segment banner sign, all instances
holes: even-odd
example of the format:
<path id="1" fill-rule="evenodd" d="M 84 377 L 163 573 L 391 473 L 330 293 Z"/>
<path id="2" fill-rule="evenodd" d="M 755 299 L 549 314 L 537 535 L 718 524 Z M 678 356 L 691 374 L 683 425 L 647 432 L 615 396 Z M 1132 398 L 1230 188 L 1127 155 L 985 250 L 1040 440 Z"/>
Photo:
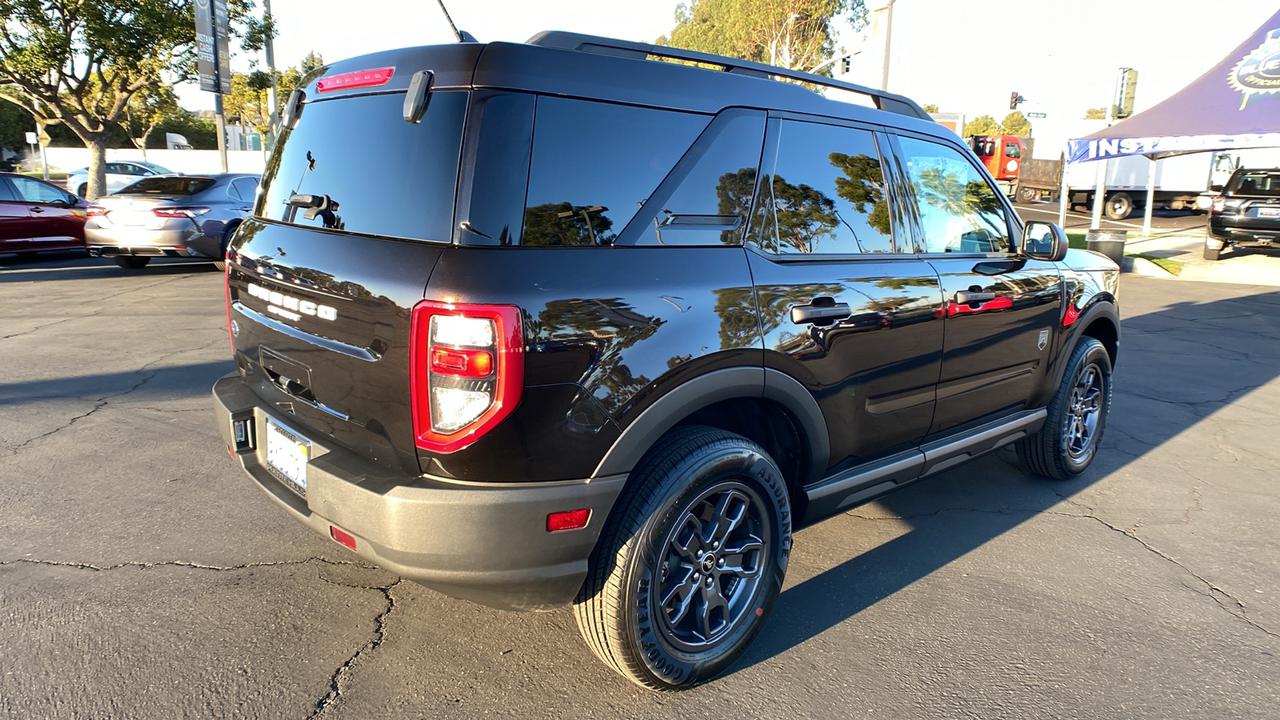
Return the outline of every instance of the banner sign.
<path id="1" fill-rule="evenodd" d="M 1219 150 L 1274 147 L 1280 146 L 1280 132 L 1231 135 L 1209 135 L 1127 138 L 1073 139 L 1068 142 L 1068 161 L 1074 163 L 1138 155 L 1144 155 L 1156 158 L 1173 155 Z"/>
<path id="2" fill-rule="evenodd" d="M 196 45 L 200 86 L 201 90 L 226 94 L 231 93 L 231 78 L 227 0 L 195 0 Z"/>

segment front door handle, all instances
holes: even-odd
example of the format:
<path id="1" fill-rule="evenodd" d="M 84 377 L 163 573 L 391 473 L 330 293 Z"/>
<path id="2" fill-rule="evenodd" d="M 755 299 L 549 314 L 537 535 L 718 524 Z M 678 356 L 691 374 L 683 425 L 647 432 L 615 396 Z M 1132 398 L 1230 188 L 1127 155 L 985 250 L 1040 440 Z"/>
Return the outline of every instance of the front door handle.
<path id="1" fill-rule="evenodd" d="M 994 300 L 997 295 L 993 292 L 978 292 L 965 290 L 955 292 L 954 299 L 954 303 L 962 305 L 971 305 Z"/>
<path id="2" fill-rule="evenodd" d="M 29 208 L 31 212 L 38 213 L 43 213 L 44 209 L 41 207 L 37 206 L 33 206 Z"/>
<path id="3" fill-rule="evenodd" d="M 851 315 L 851 308 L 846 302 L 830 305 L 807 305 L 795 306 L 791 308 L 791 321 L 796 324 L 802 324 L 843 319 Z"/>

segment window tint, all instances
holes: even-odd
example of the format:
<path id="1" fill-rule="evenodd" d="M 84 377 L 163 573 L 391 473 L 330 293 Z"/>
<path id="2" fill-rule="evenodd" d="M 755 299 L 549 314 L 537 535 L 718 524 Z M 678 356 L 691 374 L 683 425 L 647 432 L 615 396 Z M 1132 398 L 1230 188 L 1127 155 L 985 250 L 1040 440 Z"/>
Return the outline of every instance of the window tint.
<path id="1" fill-rule="evenodd" d="M 541 97 L 537 100 L 535 131 L 522 243 L 526 245 L 610 245 L 709 122 L 706 116 L 594 102 Z"/>
<path id="2" fill-rule="evenodd" d="M 452 237 L 453 209 L 467 93 L 458 91 L 432 92 L 425 115 L 418 125 L 403 121 L 403 92 L 307 102 L 295 126 L 282 132 L 278 149 L 273 153 L 261 180 L 265 196 L 259 210 L 264 218 L 306 226 L 395 237 L 448 242 Z"/>
<path id="3" fill-rule="evenodd" d="M 127 170 L 122 163 L 106 163 L 106 172 L 117 174 L 127 174 Z"/>
<path id="4" fill-rule="evenodd" d="M 776 163 L 773 172 L 762 184 L 762 213 L 767 224 L 777 231 L 767 233 L 764 240 L 766 248 L 779 253 L 814 253 L 845 254 L 894 252 L 883 168 L 872 133 L 866 130 L 784 120 L 781 124 Z"/>
<path id="5" fill-rule="evenodd" d="M 10 178 L 23 200 L 32 203 L 68 202 L 68 197 L 64 192 L 54 187 L 32 179 L 23 177 Z"/>
<path id="6" fill-rule="evenodd" d="M 525 196 L 528 183 L 533 132 L 535 96 L 526 94 L 505 93 L 484 99 L 473 112 L 480 112 L 480 128 L 477 142 L 468 220 L 475 232 L 462 234 L 462 241 L 468 244 L 512 245 L 517 240 L 524 221 Z"/>
<path id="7" fill-rule="evenodd" d="M 764 113 L 731 111 L 707 128 L 672 175 L 678 185 L 663 198 L 660 194 L 661 208 L 643 230 L 638 244 L 740 244 L 754 197 L 765 126 Z"/>
<path id="8" fill-rule="evenodd" d="M 237 198 L 243 202 L 252 202 L 255 196 L 255 193 L 258 182 L 255 178 L 243 177 L 232 180 L 231 187 L 232 196 Z"/>
<path id="9" fill-rule="evenodd" d="M 17 202 L 19 199 L 11 185 L 9 179 L 5 178 L 0 178 L 0 201 L 4 201 Z"/>
<path id="10" fill-rule="evenodd" d="M 1238 176 L 1229 191 L 1242 195 L 1271 196 L 1280 196 L 1280 173 L 1265 172 L 1246 172 Z"/>
<path id="11" fill-rule="evenodd" d="M 167 177 L 154 176 L 136 180 L 118 193 L 123 194 L 172 195 L 185 196 L 194 195 L 212 186 L 216 182 L 213 178 L 186 176 L 171 176 Z"/>
<path id="12" fill-rule="evenodd" d="M 921 252 L 937 253 L 946 252 L 1007 252 L 1009 248 L 1007 220 L 997 194 L 971 162 L 954 149 L 939 144 L 904 137 L 900 139 L 908 178 L 915 197 L 920 231 Z"/>

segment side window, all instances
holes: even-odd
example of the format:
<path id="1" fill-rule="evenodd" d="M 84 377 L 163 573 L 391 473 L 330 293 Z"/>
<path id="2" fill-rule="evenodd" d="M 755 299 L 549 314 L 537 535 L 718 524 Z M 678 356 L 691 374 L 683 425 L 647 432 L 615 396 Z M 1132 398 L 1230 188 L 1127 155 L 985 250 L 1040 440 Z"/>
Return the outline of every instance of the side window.
<path id="1" fill-rule="evenodd" d="M 531 166 L 529 176 L 522 244 L 533 246 L 566 246 L 611 245 L 710 120 L 702 115 L 541 96 L 537 101 Z"/>
<path id="2" fill-rule="evenodd" d="M 1017 143 L 1011 142 L 1007 142 L 1004 147 L 1004 152 L 1007 158 L 1021 158 L 1021 151 Z"/>
<path id="3" fill-rule="evenodd" d="M 66 196 L 56 188 L 28 178 L 16 177 L 10 178 L 23 200 L 30 203 L 43 203 L 66 202 Z"/>
<path id="4" fill-rule="evenodd" d="M 995 253 L 1010 251 L 1008 223 L 997 193 L 968 159 L 948 146 L 901 136 L 900 141 L 908 179 L 915 197 L 921 234 L 921 252 Z"/>
<path id="5" fill-rule="evenodd" d="M 776 227 L 776 233 L 766 230 L 762 242 L 768 250 L 783 254 L 802 253 L 850 254 L 895 252 L 884 172 L 873 134 L 867 130 L 784 120 L 780 125 L 776 165 L 761 185 L 760 215 L 766 226 Z"/>
<path id="6" fill-rule="evenodd" d="M 106 172 L 116 174 L 127 174 L 127 171 L 122 163 L 106 163 Z"/>
<path id="7" fill-rule="evenodd" d="M 12 186 L 7 178 L 0 177 L 0 202 L 19 202 L 20 200 Z"/>
<path id="8" fill-rule="evenodd" d="M 696 245 L 723 244 L 736 245 L 741 243 L 754 196 L 765 128 L 764 113 L 737 111 L 712 123 L 698 140 L 677 168 L 667 185 L 677 184 L 668 195 L 666 185 L 656 198 L 662 204 L 652 221 L 646 224 L 637 244 Z"/>
<path id="9" fill-rule="evenodd" d="M 257 181 L 252 178 L 236 178 L 231 184 L 232 195 L 240 200 L 244 202 L 252 202 L 254 198 L 257 185 Z"/>

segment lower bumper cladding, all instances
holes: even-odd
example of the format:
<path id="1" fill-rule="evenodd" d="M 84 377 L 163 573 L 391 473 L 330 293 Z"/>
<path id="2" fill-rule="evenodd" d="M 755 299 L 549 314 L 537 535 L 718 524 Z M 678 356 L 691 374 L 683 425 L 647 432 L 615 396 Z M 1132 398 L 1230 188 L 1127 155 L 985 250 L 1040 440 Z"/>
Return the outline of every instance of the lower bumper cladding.
<path id="1" fill-rule="evenodd" d="M 301 521 L 373 563 L 444 594 L 503 609 L 538 610 L 559 607 L 573 600 L 586 574 L 587 561 L 605 521 L 626 480 L 626 475 L 551 483 L 462 483 L 398 472 L 350 452 L 321 438 L 309 437 L 311 453 L 306 465 L 306 498 L 266 470 L 266 419 L 290 426 L 291 416 L 267 413 L 256 394 L 235 373 L 218 380 L 213 389 L 218 426 L 224 441 L 245 472 L 274 500 Z M 551 532 L 549 516 L 585 510 L 589 518 L 583 527 Z"/>

